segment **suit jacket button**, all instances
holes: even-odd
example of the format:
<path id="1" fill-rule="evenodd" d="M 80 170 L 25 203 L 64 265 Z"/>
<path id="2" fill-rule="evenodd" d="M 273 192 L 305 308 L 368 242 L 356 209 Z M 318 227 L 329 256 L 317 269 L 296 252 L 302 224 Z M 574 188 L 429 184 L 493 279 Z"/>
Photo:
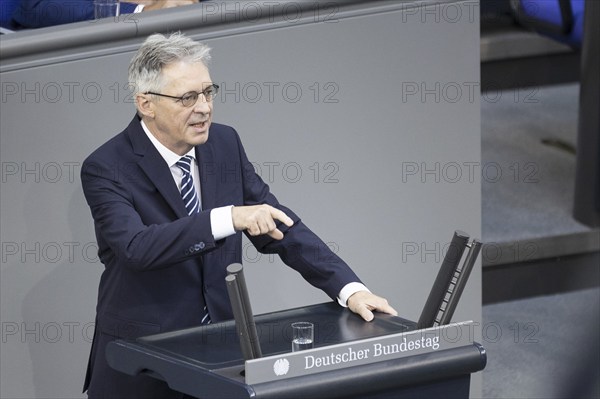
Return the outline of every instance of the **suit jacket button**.
<path id="1" fill-rule="evenodd" d="M 205 248 L 205 246 L 204 242 L 199 242 L 201 243 L 198 243 L 194 245 L 194 249 L 196 252 L 200 251 Z"/>

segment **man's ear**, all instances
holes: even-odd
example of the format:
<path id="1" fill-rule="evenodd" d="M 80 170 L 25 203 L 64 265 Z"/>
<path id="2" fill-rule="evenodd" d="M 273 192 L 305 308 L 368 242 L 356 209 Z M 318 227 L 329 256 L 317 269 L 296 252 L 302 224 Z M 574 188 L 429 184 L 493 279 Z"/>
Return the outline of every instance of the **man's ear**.
<path id="1" fill-rule="evenodd" d="M 150 101 L 149 94 L 137 93 L 135 96 L 136 107 L 141 115 L 151 118 L 154 118 L 154 107 L 152 101 Z"/>

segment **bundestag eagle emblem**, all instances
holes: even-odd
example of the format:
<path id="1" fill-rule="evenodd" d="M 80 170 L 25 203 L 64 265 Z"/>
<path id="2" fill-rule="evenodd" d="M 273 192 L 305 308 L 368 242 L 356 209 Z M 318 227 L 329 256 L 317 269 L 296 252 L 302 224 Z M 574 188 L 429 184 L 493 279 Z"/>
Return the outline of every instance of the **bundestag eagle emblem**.
<path id="1" fill-rule="evenodd" d="M 278 359 L 274 364 L 273 368 L 275 375 L 280 376 L 285 375 L 288 373 L 290 364 L 289 363 L 288 359 L 282 358 L 284 359 Z"/>

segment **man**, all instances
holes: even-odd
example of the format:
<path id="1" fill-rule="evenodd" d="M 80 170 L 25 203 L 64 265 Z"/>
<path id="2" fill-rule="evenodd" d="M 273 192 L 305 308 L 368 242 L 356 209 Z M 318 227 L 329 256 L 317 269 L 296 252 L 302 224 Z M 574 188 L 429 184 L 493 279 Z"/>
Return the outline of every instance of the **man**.
<path id="1" fill-rule="evenodd" d="M 180 397 L 160 381 L 142 376 L 133 378 L 113 370 L 106 364 L 104 353 L 108 341 L 123 337 L 135 337 L 233 318 L 225 283 L 226 268 L 229 264 L 242 261 L 241 232 L 245 233 L 260 252 L 278 254 L 286 264 L 298 271 L 308 281 L 368 321 L 372 319 L 374 310 L 397 315 L 387 301 L 369 292 L 347 265 L 304 225 L 298 216 L 278 202 L 247 159 L 239 137 L 233 128 L 212 122 L 213 99 L 219 89 L 212 82 L 208 68 L 209 48 L 177 33 L 168 37 L 153 34 L 146 40 L 132 60 L 129 69 L 129 79 L 133 86 L 137 114 L 126 129 L 103 145 L 85 160 L 82 170 L 83 189 L 94 219 L 100 259 L 106 267 L 100 282 L 95 333 L 86 382 L 89 397 Z"/>

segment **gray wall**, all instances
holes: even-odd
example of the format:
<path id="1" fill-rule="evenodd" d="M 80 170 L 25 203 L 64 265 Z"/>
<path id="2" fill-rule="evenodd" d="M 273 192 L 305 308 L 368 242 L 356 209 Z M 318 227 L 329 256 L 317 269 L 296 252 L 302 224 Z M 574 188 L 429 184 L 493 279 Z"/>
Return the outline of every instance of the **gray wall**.
<path id="1" fill-rule="evenodd" d="M 195 25 L 184 30 L 213 47 L 212 78 L 224 89 L 215 103 L 215 120 L 236 127 L 259 174 L 271 185 L 273 191 L 354 268 L 372 290 L 388 298 L 404 318 L 417 320 L 455 228 L 480 238 L 479 32 L 477 3 L 447 1 L 414 8 L 412 3 L 375 1 L 362 4 L 309 11 L 300 7 L 288 7 L 284 18 Z M 45 53 L 14 54 L 2 59 L 1 135 L 1 310 L 2 332 L 0 397 L 18 398 L 79 397 L 92 335 L 97 286 L 102 267 L 98 260 L 92 222 L 79 181 L 80 164 L 93 149 L 124 128 L 135 112 L 127 93 L 126 70 L 129 59 L 156 19 L 138 15 L 138 37 L 129 33 L 110 39 L 111 48 L 100 42 L 53 49 Z M 273 257 L 259 254 L 247 243 L 244 256 L 253 309 L 257 314 L 329 300 Z M 481 321 L 481 274 L 479 261 L 453 319 Z M 125 21 L 76 24 L 68 35 L 76 37 L 92 29 L 105 33 L 123 26 Z M 169 12 L 172 19 L 204 16 L 210 10 L 195 7 Z M 37 41 L 34 33 L 19 33 L 2 41 L 5 48 L 13 41 Z M 41 36 L 65 35 L 65 28 L 50 28 L 36 33 Z M 480 389 L 480 378 L 475 378 L 474 393 Z"/>

